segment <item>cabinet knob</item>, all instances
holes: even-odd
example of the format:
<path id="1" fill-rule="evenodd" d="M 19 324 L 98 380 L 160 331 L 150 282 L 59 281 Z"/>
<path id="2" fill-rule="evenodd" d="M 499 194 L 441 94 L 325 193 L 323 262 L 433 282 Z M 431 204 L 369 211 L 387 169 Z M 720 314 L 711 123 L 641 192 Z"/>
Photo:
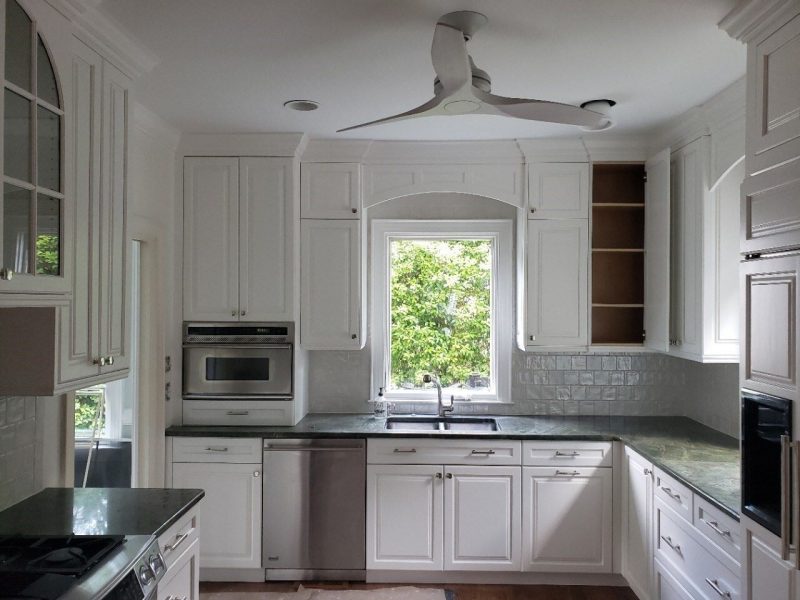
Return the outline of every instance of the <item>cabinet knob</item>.
<path id="1" fill-rule="evenodd" d="M 234 310 L 230 312 L 232 317 L 236 317 L 237 316 L 237 312 L 238 311 Z"/>
<path id="2" fill-rule="evenodd" d="M 537 338 L 533 335 L 529 335 L 529 341 L 535 341 L 536 339 Z"/>
<path id="3" fill-rule="evenodd" d="M 106 364 L 111 365 L 115 364 L 114 363 L 114 357 L 112 356 L 108 356 L 106 360 Z"/>
<path id="4" fill-rule="evenodd" d="M 652 470 L 648 468 L 644 468 L 643 471 L 644 475 L 648 475 L 646 476 L 652 475 Z"/>
<path id="5" fill-rule="evenodd" d="M 240 316 L 245 316 L 247 311 L 246 310 L 242 310 L 241 312 L 240 310 Z"/>
<path id="6" fill-rule="evenodd" d="M 358 209 L 356 208 L 352 208 L 351 210 L 353 214 L 356 214 L 358 211 Z"/>
<path id="7" fill-rule="evenodd" d="M 446 475 L 447 479 L 453 479 L 453 474 L 451 473 L 447 473 Z"/>
<path id="8" fill-rule="evenodd" d="M 0 279 L 8 281 L 12 279 L 14 274 L 14 271 L 10 269 L 4 268 L 0 270 Z"/>
<path id="9" fill-rule="evenodd" d="M 535 213 L 536 209 L 537 208 L 530 208 L 530 212 L 533 213 Z"/>
<path id="10" fill-rule="evenodd" d="M 442 479 L 442 474 L 441 472 L 437 472 L 435 475 L 435 478 L 438 479 Z"/>
<path id="11" fill-rule="evenodd" d="M 254 471 L 253 476 L 257 478 L 258 477 L 260 477 L 260 471 Z"/>
<path id="12" fill-rule="evenodd" d="M 357 340 L 357 336 L 356 334 L 352 334 L 351 337 L 351 339 L 355 340 L 356 338 Z"/>
<path id="13" fill-rule="evenodd" d="M 93 360 L 93 364 L 101 366 L 105 366 L 106 362 L 106 357 L 100 357 L 98 358 Z"/>

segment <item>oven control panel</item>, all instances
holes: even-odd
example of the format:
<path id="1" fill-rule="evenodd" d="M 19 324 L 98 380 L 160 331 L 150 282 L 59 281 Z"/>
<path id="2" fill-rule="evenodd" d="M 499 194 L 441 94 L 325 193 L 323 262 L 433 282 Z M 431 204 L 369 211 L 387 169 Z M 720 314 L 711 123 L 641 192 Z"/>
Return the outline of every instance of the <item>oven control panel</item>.
<path id="1" fill-rule="evenodd" d="M 167 570 L 166 564 L 160 553 L 158 544 L 155 540 L 137 561 L 134 567 L 133 572 L 138 581 L 140 587 L 144 598 L 147 598 Z"/>

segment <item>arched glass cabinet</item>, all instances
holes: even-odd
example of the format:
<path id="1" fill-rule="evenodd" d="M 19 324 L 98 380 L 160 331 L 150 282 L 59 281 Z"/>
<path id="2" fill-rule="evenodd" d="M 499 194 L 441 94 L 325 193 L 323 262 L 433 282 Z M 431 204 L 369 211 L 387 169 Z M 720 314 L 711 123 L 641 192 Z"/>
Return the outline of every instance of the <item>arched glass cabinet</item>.
<path id="1" fill-rule="evenodd" d="M 3 192 L 0 208 L 0 279 L 8 280 L 15 276 L 45 278 L 63 276 L 64 172 L 64 129 L 65 111 L 60 80 L 45 37 L 37 22 L 17 0 L 5 0 L 3 10 L 5 23 L 2 49 L 3 55 L 4 87 L 0 109 L 2 113 L 2 144 Z"/>

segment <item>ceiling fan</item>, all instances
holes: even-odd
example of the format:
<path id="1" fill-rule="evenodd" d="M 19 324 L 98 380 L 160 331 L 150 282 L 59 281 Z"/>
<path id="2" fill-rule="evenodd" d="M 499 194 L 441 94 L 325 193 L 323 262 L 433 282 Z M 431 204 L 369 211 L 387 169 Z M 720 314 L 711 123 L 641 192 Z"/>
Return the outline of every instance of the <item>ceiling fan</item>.
<path id="1" fill-rule="evenodd" d="M 583 103 L 580 107 L 568 104 L 538 100 L 497 96 L 491 93 L 491 80 L 488 74 L 476 66 L 467 51 L 466 44 L 475 32 L 489 20 L 485 15 L 471 11 L 458 11 L 446 14 L 439 19 L 436 25 L 431 50 L 432 63 L 437 76 L 434 82 L 434 97 L 427 102 L 406 112 L 342 129 L 337 132 L 343 132 L 374 125 L 422 117 L 473 114 L 499 115 L 531 120 L 573 125 L 592 131 L 607 129 L 613 125 L 607 111 L 617 103 L 611 100 L 595 100 Z"/>

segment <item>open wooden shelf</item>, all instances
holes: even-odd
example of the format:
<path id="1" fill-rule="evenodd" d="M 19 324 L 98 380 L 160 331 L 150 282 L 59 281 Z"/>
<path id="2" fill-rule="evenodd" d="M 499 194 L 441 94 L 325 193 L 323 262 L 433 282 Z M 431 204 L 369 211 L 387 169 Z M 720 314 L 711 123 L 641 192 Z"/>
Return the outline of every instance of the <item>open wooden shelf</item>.
<path id="1" fill-rule="evenodd" d="M 594 164 L 593 169 L 592 230 L 592 327 L 591 338 L 592 344 L 610 346 L 640 346 L 642 342 L 644 303 L 644 164 Z"/>

